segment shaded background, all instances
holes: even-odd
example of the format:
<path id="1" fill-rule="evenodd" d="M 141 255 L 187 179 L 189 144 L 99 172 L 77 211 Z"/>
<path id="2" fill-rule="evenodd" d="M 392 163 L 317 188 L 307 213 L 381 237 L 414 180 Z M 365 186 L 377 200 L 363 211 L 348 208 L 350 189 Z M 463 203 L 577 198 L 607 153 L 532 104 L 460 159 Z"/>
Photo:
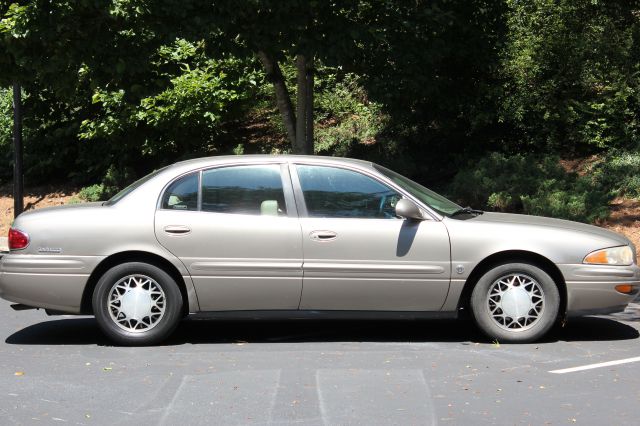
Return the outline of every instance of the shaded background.
<path id="1" fill-rule="evenodd" d="M 0 1 L 0 88 L 0 146 L 0 186 L 8 196 L 11 176 L 11 83 L 18 81 L 23 86 L 26 190 L 48 184 L 71 194 L 82 188 L 75 201 L 105 199 L 139 176 L 178 160 L 206 155 L 291 152 L 291 146 L 276 105 L 273 84 L 255 55 L 266 51 L 279 65 L 295 108 L 296 97 L 296 54 L 312 58 L 314 77 L 314 151 L 318 154 L 370 159 L 400 171 L 464 204 L 486 209 L 555 216 L 587 222 L 602 222 L 616 209 L 609 204 L 633 202 L 640 196 L 640 48 L 640 3 L 636 1 L 561 0 L 505 1 L 451 0 L 425 1 L 292 1 L 258 0 L 201 2 L 196 0 L 147 2 L 130 0 L 52 1 Z"/>

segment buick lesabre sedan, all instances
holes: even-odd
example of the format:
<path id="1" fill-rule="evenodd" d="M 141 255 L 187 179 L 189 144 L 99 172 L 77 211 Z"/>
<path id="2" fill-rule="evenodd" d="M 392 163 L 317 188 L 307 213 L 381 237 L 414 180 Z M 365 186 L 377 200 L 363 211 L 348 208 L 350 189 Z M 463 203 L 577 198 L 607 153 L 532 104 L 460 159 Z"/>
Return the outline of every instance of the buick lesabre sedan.
<path id="1" fill-rule="evenodd" d="M 94 314 L 102 331 L 116 343 L 128 345 L 154 344 L 166 338 L 184 316 L 203 313 L 213 317 L 288 318 L 321 317 L 410 318 L 455 317 L 462 311 L 470 312 L 478 327 L 491 338 L 503 342 L 529 342 L 540 338 L 556 323 L 571 316 L 622 311 L 640 290 L 640 269 L 636 263 L 635 247 L 624 236 L 593 226 L 550 218 L 483 212 L 465 208 L 392 171 L 370 162 L 346 159 L 297 156 L 234 156 L 197 159 L 178 163 L 143 177 L 108 201 L 30 211 L 19 216 L 9 232 L 10 252 L 0 259 L 0 296 L 15 303 L 14 309 L 43 308 L 50 313 Z"/>

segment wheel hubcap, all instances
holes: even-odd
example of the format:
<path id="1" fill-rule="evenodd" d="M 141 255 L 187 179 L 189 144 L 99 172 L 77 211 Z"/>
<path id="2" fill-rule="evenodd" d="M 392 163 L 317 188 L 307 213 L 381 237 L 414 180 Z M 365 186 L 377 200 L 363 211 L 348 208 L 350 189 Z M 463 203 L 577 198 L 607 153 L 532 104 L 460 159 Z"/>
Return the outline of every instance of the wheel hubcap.
<path id="1" fill-rule="evenodd" d="M 129 332 L 145 332 L 157 325 L 164 315 L 165 311 L 165 294 L 157 282 L 151 278 L 143 275 L 130 275 L 123 278 L 114 284 L 109 293 L 109 312 L 112 319 L 117 326 Z"/>
<path id="2" fill-rule="evenodd" d="M 530 328 L 537 323 L 542 316 L 544 308 L 544 294 L 541 286 L 535 279 L 523 274 L 508 274 L 497 279 L 491 286 L 488 293 L 487 304 L 488 311 L 496 324 L 503 329 L 511 331 L 523 331 Z"/>

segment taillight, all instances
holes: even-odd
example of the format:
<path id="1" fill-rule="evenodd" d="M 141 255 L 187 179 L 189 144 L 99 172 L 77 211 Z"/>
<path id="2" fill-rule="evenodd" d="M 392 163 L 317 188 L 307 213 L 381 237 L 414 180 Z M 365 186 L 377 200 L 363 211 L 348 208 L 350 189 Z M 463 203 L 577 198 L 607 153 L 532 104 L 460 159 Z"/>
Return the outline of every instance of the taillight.
<path id="1" fill-rule="evenodd" d="M 29 244 L 29 236 L 24 232 L 16 229 L 10 228 L 8 236 L 8 244 L 10 250 L 17 250 L 26 248 Z"/>

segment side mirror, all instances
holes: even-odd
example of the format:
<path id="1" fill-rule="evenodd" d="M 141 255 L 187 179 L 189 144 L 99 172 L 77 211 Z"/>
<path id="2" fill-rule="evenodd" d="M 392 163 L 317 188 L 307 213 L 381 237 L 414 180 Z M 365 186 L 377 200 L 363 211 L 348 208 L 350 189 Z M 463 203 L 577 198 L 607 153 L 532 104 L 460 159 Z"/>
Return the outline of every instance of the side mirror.
<path id="1" fill-rule="evenodd" d="M 395 208 L 395 212 L 397 216 L 407 219 L 418 220 L 424 220 L 422 213 L 418 206 L 410 200 L 406 199 L 400 199 L 397 203 Z"/>

